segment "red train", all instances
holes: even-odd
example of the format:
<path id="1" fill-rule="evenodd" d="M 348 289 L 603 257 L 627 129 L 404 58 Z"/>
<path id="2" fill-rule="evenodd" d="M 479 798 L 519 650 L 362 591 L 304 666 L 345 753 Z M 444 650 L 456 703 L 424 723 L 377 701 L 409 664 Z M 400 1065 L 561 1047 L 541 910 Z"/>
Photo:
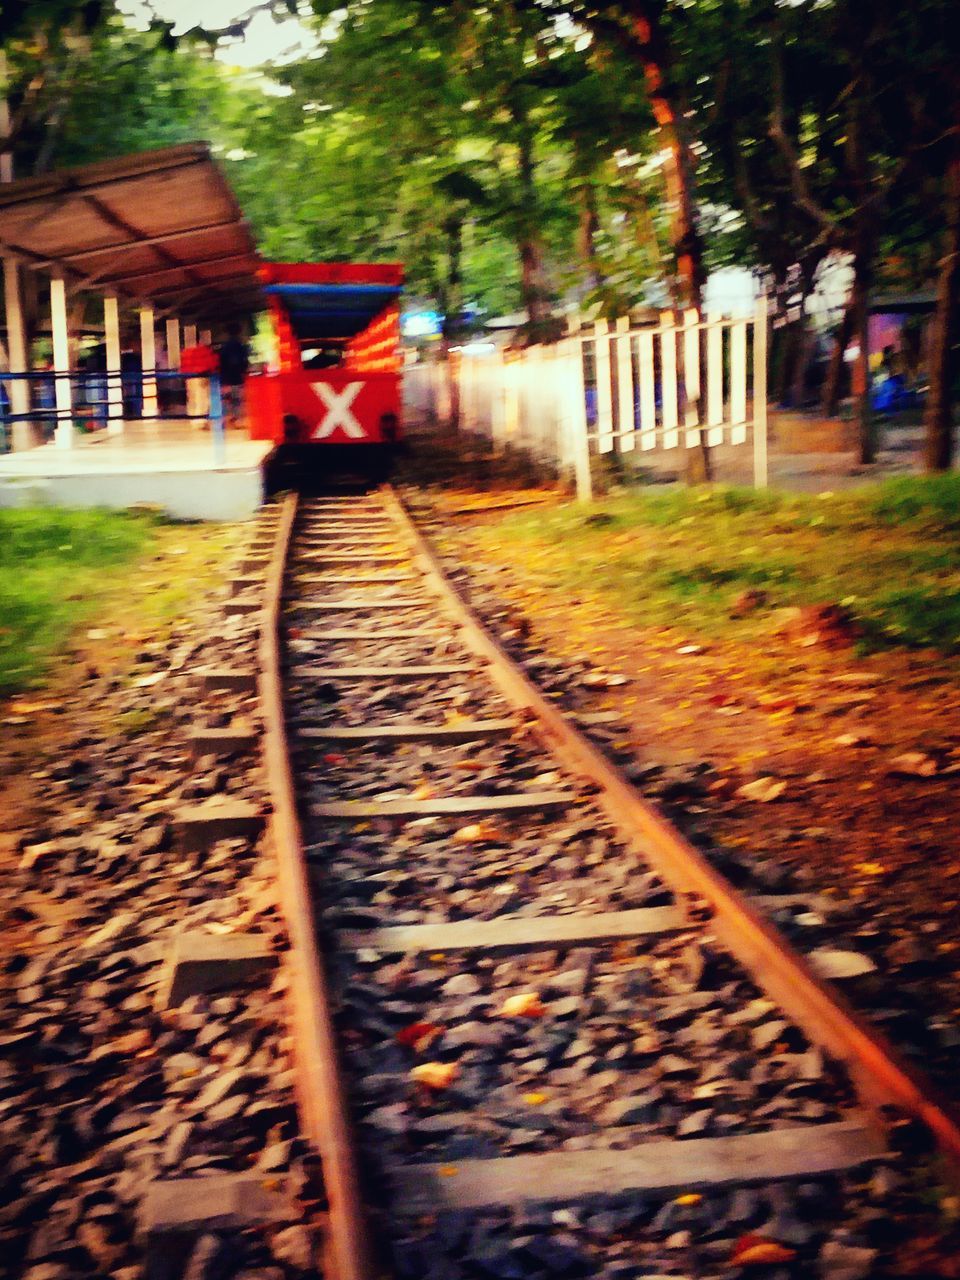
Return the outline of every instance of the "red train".
<path id="1" fill-rule="evenodd" d="M 276 337 L 279 356 L 279 370 L 251 375 L 247 382 L 247 409 L 253 438 L 274 440 L 299 461 L 333 463 L 349 460 L 382 472 L 402 436 L 400 321 L 399 301 L 404 279 L 401 264 L 329 263 L 300 264 L 266 263 L 259 269 Z M 316 447 L 335 446 L 337 454 Z"/>

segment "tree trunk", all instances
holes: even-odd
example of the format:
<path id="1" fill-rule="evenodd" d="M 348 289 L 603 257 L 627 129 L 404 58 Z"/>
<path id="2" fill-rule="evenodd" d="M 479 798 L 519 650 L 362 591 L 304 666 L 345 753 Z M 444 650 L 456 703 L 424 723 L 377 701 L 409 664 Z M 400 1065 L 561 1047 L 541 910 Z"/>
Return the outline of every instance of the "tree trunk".
<path id="1" fill-rule="evenodd" d="M 853 334 L 854 320 L 853 301 L 851 297 L 846 304 L 835 339 L 823 385 L 821 399 L 821 411 L 824 416 L 831 417 L 836 416 L 839 405 L 844 358 L 844 354 Z"/>
<path id="2" fill-rule="evenodd" d="M 548 301 L 543 272 L 543 257 L 538 212 L 538 196 L 536 184 L 534 142 L 528 120 L 516 106 L 513 110 L 513 118 L 516 125 L 519 154 L 519 179 L 521 203 L 518 222 L 518 249 L 521 271 L 521 295 L 526 312 L 530 337 L 534 340 L 541 335 L 549 317 Z"/>
<path id="3" fill-rule="evenodd" d="M 800 301 L 800 312 L 797 324 L 797 332 L 791 383 L 791 391 L 792 407 L 796 410 L 802 409 L 805 397 L 807 373 L 811 350 L 811 334 L 807 319 L 806 305 L 813 288 L 813 274 L 808 263 L 802 263 L 801 268 Z"/>
<path id="4" fill-rule="evenodd" d="M 447 239 L 447 266 L 444 287 L 444 317 L 441 331 L 448 386 L 449 404 L 448 425 L 451 430 L 458 430 L 461 423 L 461 409 L 459 371 L 459 360 L 451 359 L 450 348 L 459 336 L 463 306 L 462 279 L 463 218 L 451 217 L 445 224 Z"/>
<path id="5" fill-rule="evenodd" d="M 774 349 L 773 372 L 771 387 L 771 399 L 777 404 L 782 406 L 785 402 L 792 364 L 792 358 L 795 347 L 795 324 L 788 322 L 777 331 L 777 341 Z"/>
<path id="6" fill-rule="evenodd" d="M 644 71 L 646 89 L 657 126 L 664 160 L 663 170 L 670 216 L 670 231 L 678 293 L 682 306 L 693 308 L 702 314 L 702 293 L 706 278 L 703 245 L 696 214 L 695 161 L 684 123 L 684 110 L 678 85 L 672 80 L 670 52 L 662 25 L 665 0 L 631 0 L 627 7 L 631 20 L 631 30 Z M 689 483 L 702 483 L 712 479 L 712 460 L 705 432 L 701 432 L 698 446 L 687 451 L 687 479 Z"/>
<path id="7" fill-rule="evenodd" d="M 627 7 L 631 17 L 631 29 L 644 71 L 647 92 L 660 135 L 661 149 L 664 156 L 664 174 L 670 211 L 671 239 L 677 277 L 683 305 L 700 310 L 706 275 L 702 241 L 696 219 L 695 163 L 684 123 L 684 113 L 678 86 L 672 81 L 669 50 L 662 25 L 665 0 L 631 0 Z"/>
<path id="8" fill-rule="evenodd" d="M 528 324 L 531 336 L 536 338 L 544 326 L 547 317 L 547 313 L 543 275 L 543 259 L 539 238 L 533 235 L 524 235 L 518 246 L 521 269 L 521 294 L 528 319 Z"/>
<path id="9" fill-rule="evenodd" d="M 869 331 L 870 268 L 864 258 L 858 256 L 854 263 L 854 277 L 851 303 L 854 315 L 854 328 L 859 348 L 855 369 L 854 387 L 855 417 L 857 427 L 859 462 L 865 466 L 876 461 L 876 440 L 870 402 Z"/>
<path id="10" fill-rule="evenodd" d="M 597 289 L 603 287 L 604 279 L 597 251 L 596 239 L 600 226 L 595 187 L 589 182 L 584 182 L 579 191 L 580 203 L 578 234 L 578 248 L 590 288 Z"/>
<path id="11" fill-rule="evenodd" d="M 926 470 L 931 471 L 948 470 L 952 464 L 954 451 L 953 430 L 953 383 L 957 368 L 957 318 L 960 311 L 960 150 L 955 150 L 946 173 L 944 251 L 939 267 L 936 307 L 932 324 L 929 359 L 930 381 L 924 416 Z"/>

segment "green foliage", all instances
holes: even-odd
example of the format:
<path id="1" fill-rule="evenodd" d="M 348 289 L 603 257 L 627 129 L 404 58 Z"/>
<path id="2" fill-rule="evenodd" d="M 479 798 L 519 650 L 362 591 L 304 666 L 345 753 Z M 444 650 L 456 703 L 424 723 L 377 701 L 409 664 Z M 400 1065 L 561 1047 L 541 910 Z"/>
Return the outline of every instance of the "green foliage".
<path id="1" fill-rule="evenodd" d="M 785 316 L 791 295 L 808 285 L 828 250 L 864 244 L 880 281 L 899 288 L 928 283 L 941 253 L 943 175 L 958 101 L 951 40 L 953 9 L 945 0 L 922 0 L 912 7 L 833 0 L 647 0 L 643 3 L 545 0 L 260 0 L 247 11 L 312 12 L 323 54 L 255 76 L 231 73 L 211 56 L 222 33 L 197 26 L 189 37 L 175 38 L 163 14 L 142 34 L 127 27 L 109 0 L 80 3 L 42 0 L 3 8 L 0 33 L 9 62 L 16 170 L 19 175 L 197 137 L 209 139 L 224 159 L 265 255 L 282 258 L 386 258 L 406 261 L 412 294 L 453 314 L 471 302 L 490 314 L 573 300 L 608 315 L 666 299 L 673 249 L 658 135 L 646 91 L 647 64 L 636 36 L 637 16 L 655 21 L 663 35 L 663 71 L 695 143 L 698 217 L 708 265 L 752 265 L 772 279 Z M 787 145 L 773 141 L 776 113 Z"/>
<path id="2" fill-rule="evenodd" d="M 149 545 L 156 518 L 140 515 L 57 509 L 34 510 L 0 510 L 0 545 L 4 546 L 0 568 L 0 692 L 7 693 L 35 684 L 52 656 L 63 647 L 75 625 L 95 611 L 99 598 L 108 590 L 110 573 L 135 560 Z"/>
<path id="3" fill-rule="evenodd" d="M 922 523 L 933 531 L 948 533 L 960 530 L 960 477 L 956 473 L 927 477 L 898 477 L 876 490 L 870 500 L 869 510 L 876 519 L 891 525 L 901 525 L 912 522 Z"/>
<path id="4" fill-rule="evenodd" d="M 861 620 L 869 644 L 878 648 L 899 645 L 911 648 L 934 648 L 947 653 L 960 652 L 960 590 L 930 588 L 907 588 L 889 592 L 868 603 Z"/>

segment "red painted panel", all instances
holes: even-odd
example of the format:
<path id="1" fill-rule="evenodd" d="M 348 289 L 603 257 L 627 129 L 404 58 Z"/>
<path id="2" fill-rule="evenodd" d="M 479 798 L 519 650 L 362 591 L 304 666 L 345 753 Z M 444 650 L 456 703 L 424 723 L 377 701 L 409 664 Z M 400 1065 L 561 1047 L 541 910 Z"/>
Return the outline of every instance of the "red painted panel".
<path id="1" fill-rule="evenodd" d="M 265 374 L 251 374 L 245 381 L 245 406 L 250 438 L 255 439 L 281 441 L 283 434 L 283 420 L 282 403 L 279 384 L 276 376 Z"/>
<path id="2" fill-rule="evenodd" d="M 393 373 L 363 373 L 340 369 L 317 371 L 302 370 L 253 376 L 248 382 L 248 408 L 253 438 L 269 438 L 290 443 L 353 444 L 389 442 L 398 438 L 397 428 L 400 418 L 400 377 Z"/>
<path id="3" fill-rule="evenodd" d="M 290 263 L 268 262 L 262 264 L 258 271 L 259 278 L 268 284 L 293 283 L 329 283 L 402 285 L 404 281 L 404 269 L 401 263 Z"/>

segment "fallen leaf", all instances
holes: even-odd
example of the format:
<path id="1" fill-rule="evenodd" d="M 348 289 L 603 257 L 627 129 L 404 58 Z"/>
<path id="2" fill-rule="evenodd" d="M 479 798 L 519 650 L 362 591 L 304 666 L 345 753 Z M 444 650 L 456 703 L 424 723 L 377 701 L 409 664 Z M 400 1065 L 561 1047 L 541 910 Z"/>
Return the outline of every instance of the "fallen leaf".
<path id="1" fill-rule="evenodd" d="M 134 687 L 144 688 L 154 686 L 165 678 L 167 672 L 158 672 L 137 678 L 133 682 Z"/>
<path id="2" fill-rule="evenodd" d="M 410 1076 L 415 1082 L 427 1088 L 437 1091 L 445 1090 L 457 1077 L 460 1071 L 456 1063 L 429 1062 L 415 1066 L 411 1069 Z"/>
<path id="3" fill-rule="evenodd" d="M 752 1233 L 740 1237 L 735 1244 L 728 1265 L 735 1266 L 767 1265 L 792 1262 L 797 1256 L 796 1252 L 764 1237 Z"/>
<path id="4" fill-rule="evenodd" d="M 429 1022 L 416 1022 L 405 1027 L 395 1034 L 395 1038 L 398 1043 L 406 1047 L 412 1048 L 417 1052 L 421 1052 L 431 1044 L 443 1031 L 442 1027 Z"/>
<path id="5" fill-rule="evenodd" d="M 412 794 L 412 798 L 416 800 L 427 800 L 435 798 L 436 794 L 434 790 L 429 784 L 423 783 L 416 788 Z"/>
<path id="6" fill-rule="evenodd" d="M 453 840 L 458 843 L 476 843 L 498 840 L 500 831 L 491 823 L 480 822 L 480 823 L 469 824 L 457 830 L 453 836 Z"/>
<path id="7" fill-rule="evenodd" d="M 533 1019 L 543 1016 L 546 1011 L 546 1007 L 542 1002 L 538 993 L 534 992 L 524 992 L 508 997 L 504 1002 L 499 1011 L 500 1016 L 509 1017 L 525 1017 Z"/>
<path id="8" fill-rule="evenodd" d="M 885 874 L 887 869 L 882 863 L 871 862 L 854 863 L 853 870 L 863 875 L 877 876 Z"/>
<path id="9" fill-rule="evenodd" d="M 685 1193 L 675 1198 L 674 1203 L 681 1206 L 689 1206 L 697 1204 L 702 1201 L 702 1195 L 698 1193 Z"/>
<path id="10" fill-rule="evenodd" d="M 737 790 L 737 794 L 747 799 L 762 802 L 769 802 L 777 799 L 784 793 L 787 787 L 786 781 L 767 776 L 763 776 L 743 785 Z"/>
<path id="11" fill-rule="evenodd" d="M 825 948 L 810 951 L 808 958 L 815 972 L 821 977 L 831 981 L 842 981 L 857 978 L 876 971 L 877 966 L 867 957 L 857 952 Z"/>
<path id="12" fill-rule="evenodd" d="M 522 1094 L 522 1101 L 528 1105 L 535 1106 L 541 1105 L 548 1100 L 548 1095 L 544 1093 L 535 1091 Z"/>
<path id="13" fill-rule="evenodd" d="M 930 777 L 936 775 L 939 767 L 936 761 L 930 756 L 921 752 L 907 752 L 893 758 L 889 764 L 889 772 L 911 776 Z"/>
<path id="14" fill-rule="evenodd" d="M 146 1028 L 132 1031 L 121 1036 L 112 1042 L 115 1048 L 121 1052 L 136 1052 L 152 1047 L 152 1035 Z"/>
<path id="15" fill-rule="evenodd" d="M 51 700 L 33 701 L 16 700 L 10 703 L 8 709 L 13 713 L 20 716 L 28 716 L 60 706 L 60 702 Z"/>

